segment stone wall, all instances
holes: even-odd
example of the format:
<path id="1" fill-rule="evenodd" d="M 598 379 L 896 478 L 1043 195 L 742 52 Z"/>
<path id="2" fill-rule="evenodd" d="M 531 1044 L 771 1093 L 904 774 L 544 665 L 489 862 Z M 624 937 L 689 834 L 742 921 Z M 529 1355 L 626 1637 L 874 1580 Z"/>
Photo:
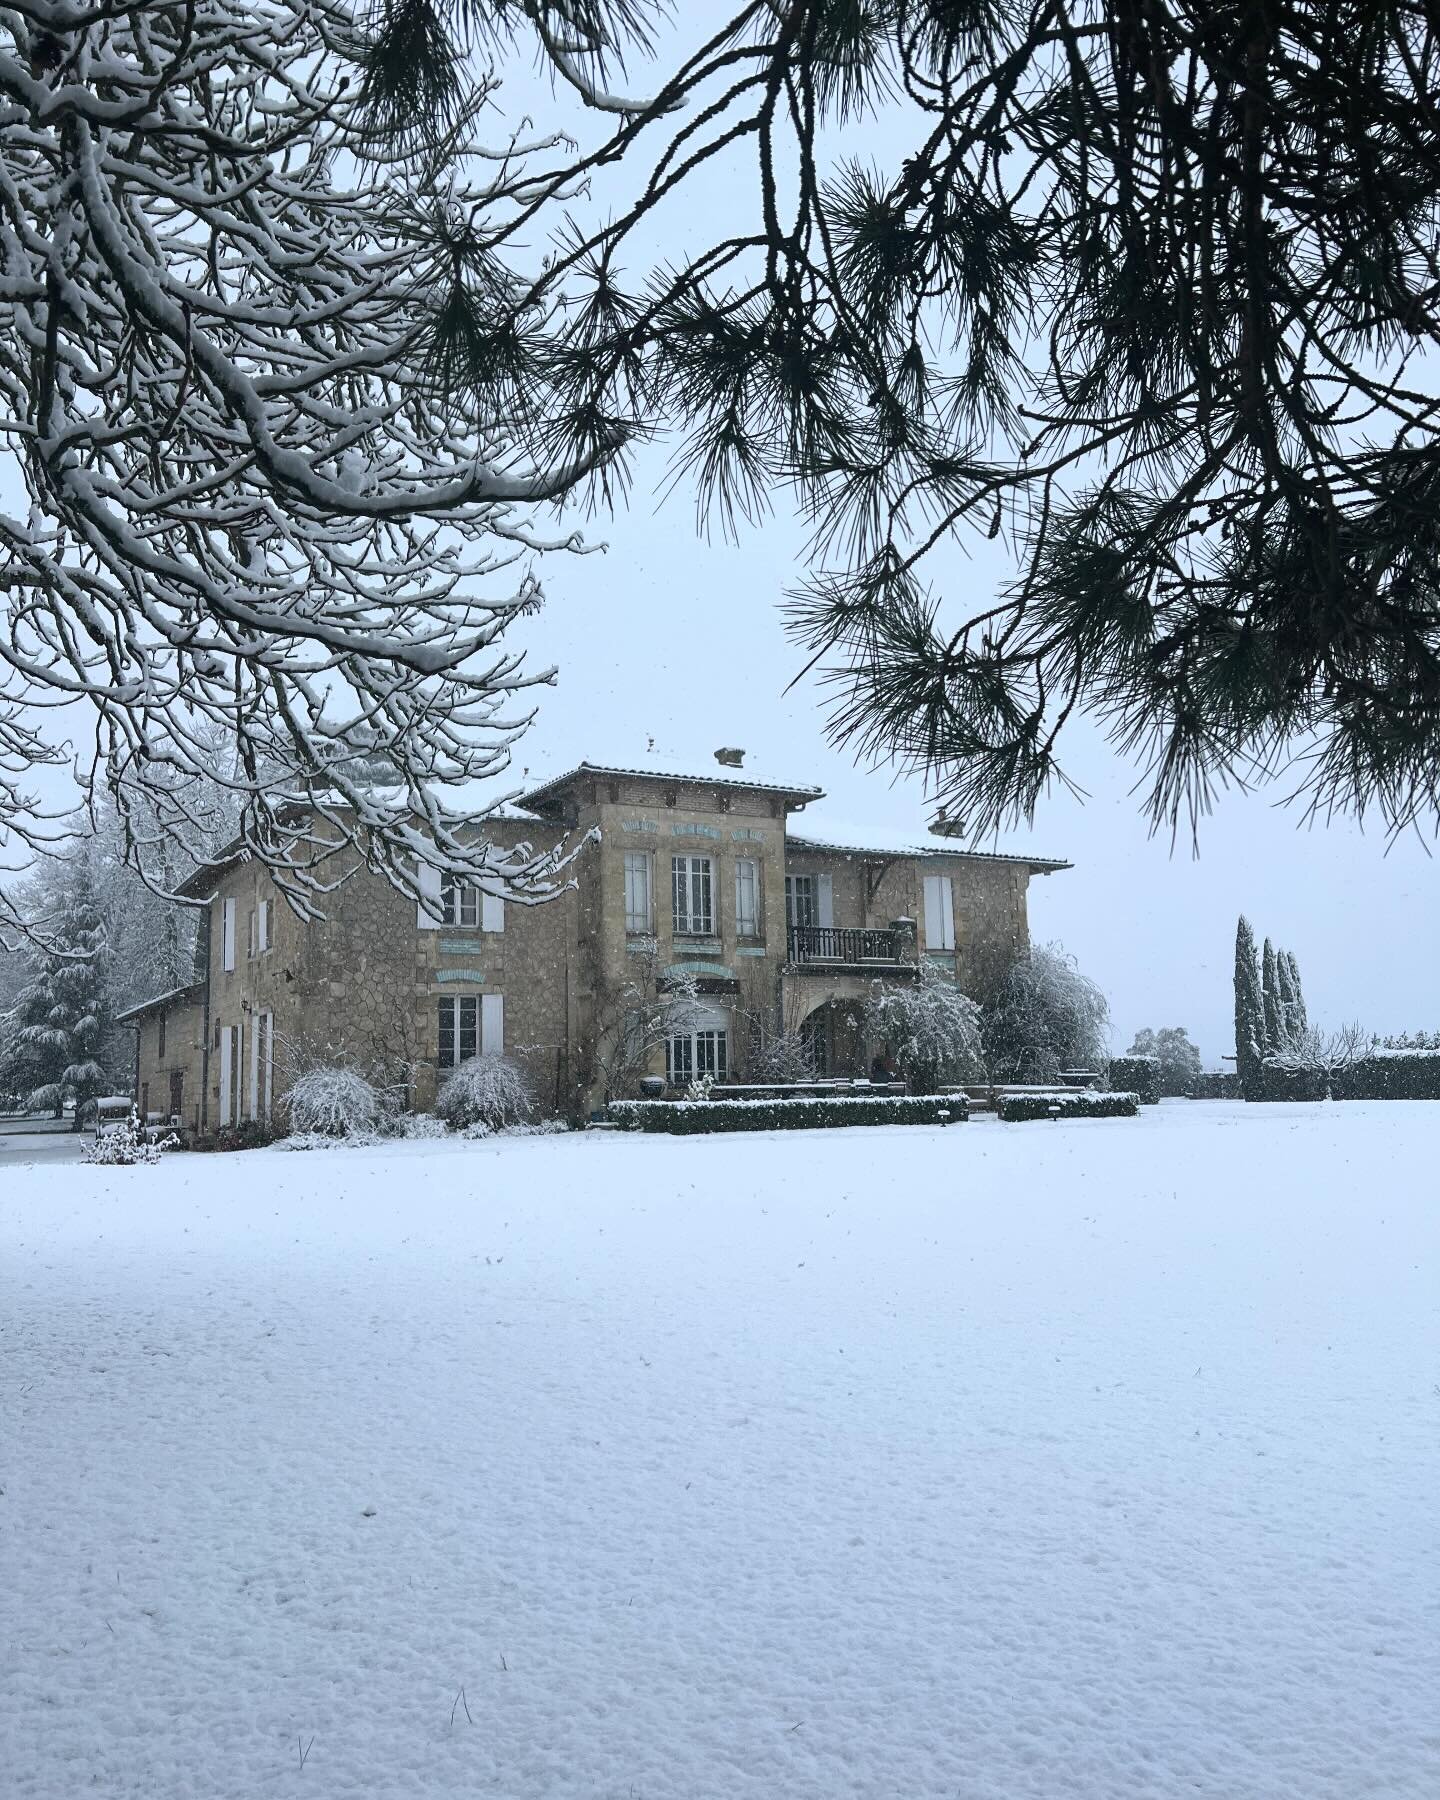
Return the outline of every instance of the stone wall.
<path id="1" fill-rule="evenodd" d="M 172 1078 L 180 1077 L 180 1116 L 186 1134 L 200 1134 L 203 1092 L 204 1002 L 195 999 L 144 1013 L 131 1023 L 137 1034 L 137 1070 L 136 1099 L 143 1116 L 157 1114 L 168 1120 L 172 1111 Z"/>

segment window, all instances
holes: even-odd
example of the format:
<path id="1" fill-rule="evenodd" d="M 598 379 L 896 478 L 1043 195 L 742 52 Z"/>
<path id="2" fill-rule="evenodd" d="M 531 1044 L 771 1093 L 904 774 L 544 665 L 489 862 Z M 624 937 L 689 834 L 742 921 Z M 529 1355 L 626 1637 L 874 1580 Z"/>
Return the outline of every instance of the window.
<path id="1" fill-rule="evenodd" d="M 463 883 L 448 874 L 443 876 L 441 884 L 442 923 L 448 926 L 471 927 L 480 926 L 484 931 L 497 932 L 504 930 L 504 899 Z"/>
<path id="2" fill-rule="evenodd" d="M 948 875 L 927 875 L 924 879 L 925 945 L 928 950 L 953 951 L 955 946 L 952 882 Z"/>
<path id="3" fill-rule="evenodd" d="M 672 1035 L 666 1041 L 666 1080 L 673 1086 L 683 1086 L 708 1074 L 718 1081 L 724 1081 L 728 1072 L 728 1039 L 727 1016 L 716 1008 L 698 1017 L 694 1029 Z"/>
<path id="4" fill-rule="evenodd" d="M 759 864 L 751 859 L 740 859 L 735 864 L 735 929 L 738 936 L 755 937 L 760 935 L 759 896 Z"/>
<path id="5" fill-rule="evenodd" d="M 787 924 L 791 927 L 802 926 L 813 926 L 816 922 L 815 891 L 815 878 L 810 875 L 787 875 L 785 879 Z"/>
<path id="6" fill-rule="evenodd" d="M 479 895 L 475 888 L 461 884 L 451 875 L 446 874 L 442 880 L 442 915 L 443 923 L 450 926 L 476 926 L 479 921 Z"/>
<path id="7" fill-rule="evenodd" d="M 157 1059 L 163 1060 L 166 1054 L 167 1024 L 166 1015 L 162 1012 L 159 1018 L 157 1028 Z"/>
<path id="8" fill-rule="evenodd" d="M 236 945 L 236 899 L 227 897 L 222 903 L 222 968 L 226 973 L 235 970 Z"/>
<path id="9" fill-rule="evenodd" d="M 465 995 L 441 998 L 438 1003 L 438 1063 L 442 1069 L 453 1068 L 479 1054 L 501 1055 L 504 1048 L 503 1019 L 503 996 L 496 992 L 482 995 Z"/>
<path id="10" fill-rule="evenodd" d="M 674 856 L 672 862 L 673 928 L 676 935 L 709 936 L 713 934 L 712 863 L 710 858 L 697 856 Z"/>
<path id="11" fill-rule="evenodd" d="M 273 1014 L 267 1011 L 255 1014 L 251 1025 L 247 1117 L 256 1120 L 267 1119 L 271 1116 L 274 1052 Z"/>
<path id="12" fill-rule="evenodd" d="M 257 910 L 257 951 L 262 954 L 270 950 L 270 917 L 271 903 L 268 899 L 260 901 Z"/>
<path id="13" fill-rule="evenodd" d="M 625 852 L 624 861 L 625 893 L 625 929 L 628 934 L 649 935 L 654 931 L 652 888 L 652 858 L 649 852 Z"/>
<path id="14" fill-rule="evenodd" d="M 476 1055 L 478 1047 L 478 1028 L 479 996 L 442 997 L 438 1004 L 439 1022 L 438 1059 L 440 1068 L 452 1068 Z"/>

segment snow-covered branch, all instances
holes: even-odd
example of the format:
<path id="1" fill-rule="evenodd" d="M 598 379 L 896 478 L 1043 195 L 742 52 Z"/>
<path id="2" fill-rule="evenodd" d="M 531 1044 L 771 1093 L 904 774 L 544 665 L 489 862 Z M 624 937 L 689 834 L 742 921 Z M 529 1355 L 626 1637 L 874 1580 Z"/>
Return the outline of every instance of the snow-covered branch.
<path id="1" fill-rule="evenodd" d="M 547 537 L 533 515 L 587 479 L 620 445 L 614 430 L 540 441 L 522 410 L 434 380 L 434 357 L 461 271 L 504 286 L 505 271 L 477 247 L 483 222 L 564 190 L 560 177 L 537 176 L 512 142 L 500 157 L 463 154 L 487 90 L 472 93 L 447 140 L 458 152 L 406 159 L 377 144 L 361 100 L 364 31 L 346 0 L 153 0 L 142 7 L 28 0 L 0 14 L 0 430 L 28 490 L 28 514 L 0 517 L 0 861 L 42 846 L 49 828 L 25 788 L 29 769 L 57 755 L 38 709 L 86 707 L 95 735 L 80 774 L 122 795 L 122 817 L 146 811 L 149 837 L 198 860 L 215 836 L 202 796 L 229 792 L 244 849 L 274 865 L 302 910 L 322 904 L 324 882 L 295 849 L 341 838 L 406 886 L 422 853 L 488 886 L 535 894 L 553 874 L 490 848 L 461 822 L 476 816 L 475 784 L 500 776 L 531 714 L 529 690 L 550 675 L 526 673 L 505 634 L 542 599 L 533 558 L 543 547 L 581 548 L 571 532 Z M 228 750 L 222 768 L 211 753 L 217 729 Z"/>

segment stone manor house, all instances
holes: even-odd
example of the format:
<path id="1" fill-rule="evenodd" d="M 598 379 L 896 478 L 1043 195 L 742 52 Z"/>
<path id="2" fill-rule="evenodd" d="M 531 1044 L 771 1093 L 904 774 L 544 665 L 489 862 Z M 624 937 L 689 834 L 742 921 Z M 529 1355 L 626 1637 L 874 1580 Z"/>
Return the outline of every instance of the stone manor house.
<path id="1" fill-rule="evenodd" d="M 436 876 L 431 907 L 420 906 L 363 868 L 329 897 L 324 921 L 304 923 L 288 909 L 264 868 L 234 852 L 197 871 L 185 891 L 204 903 L 194 984 L 131 1008 L 122 1018 L 138 1032 L 137 1099 L 144 1114 L 175 1119 L 197 1137 L 249 1120 L 266 1121 L 300 1066 L 344 1059 L 402 1085 L 414 1109 L 429 1110 L 447 1070 L 474 1054 L 502 1052 L 523 1066 L 544 1112 L 579 1118 L 605 1098 L 607 1049 L 633 1016 L 636 989 L 662 993 L 680 970 L 693 974 L 701 1003 L 684 1028 L 654 1046 L 650 1071 L 679 1086 L 702 1074 L 742 1080 L 753 1045 L 779 1030 L 801 1032 L 820 1074 L 861 1077 L 871 1066 L 856 1020 L 875 980 L 913 981 L 924 958 L 971 992 L 982 991 L 1028 949 L 1028 880 L 1070 866 L 1058 860 L 963 851 L 950 842 L 899 850 L 823 841 L 791 826 L 822 790 L 765 783 L 736 772 L 741 752 L 717 751 L 718 773 L 675 775 L 587 764 L 529 791 L 508 815 L 485 820 L 485 833 L 502 846 L 598 833 L 572 864 L 573 887 L 541 905 L 501 901 Z"/>

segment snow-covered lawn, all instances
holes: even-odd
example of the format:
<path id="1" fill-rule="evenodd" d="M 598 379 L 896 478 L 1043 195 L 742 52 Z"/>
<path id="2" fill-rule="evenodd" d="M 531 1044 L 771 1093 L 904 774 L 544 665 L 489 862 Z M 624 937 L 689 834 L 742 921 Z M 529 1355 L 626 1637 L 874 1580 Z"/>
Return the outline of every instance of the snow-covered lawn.
<path id="1" fill-rule="evenodd" d="M 1244 1108 L 1180 1103 L 1129 1121 L 861 1130 L 705 1140 L 586 1137 L 170 1160 L 158 1170 L 6 1169 L 0 1177 L 4 1352 L 0 1415 L 0 1791 L 25 1797 L 504 1796 L 506 1800 L 1004 1800 L 1214 1795 L 1215 1800 L 1431 1800 L 1440 1790 L 1440 1634 L 1436 1203 L 1440 1105 Z"/>

